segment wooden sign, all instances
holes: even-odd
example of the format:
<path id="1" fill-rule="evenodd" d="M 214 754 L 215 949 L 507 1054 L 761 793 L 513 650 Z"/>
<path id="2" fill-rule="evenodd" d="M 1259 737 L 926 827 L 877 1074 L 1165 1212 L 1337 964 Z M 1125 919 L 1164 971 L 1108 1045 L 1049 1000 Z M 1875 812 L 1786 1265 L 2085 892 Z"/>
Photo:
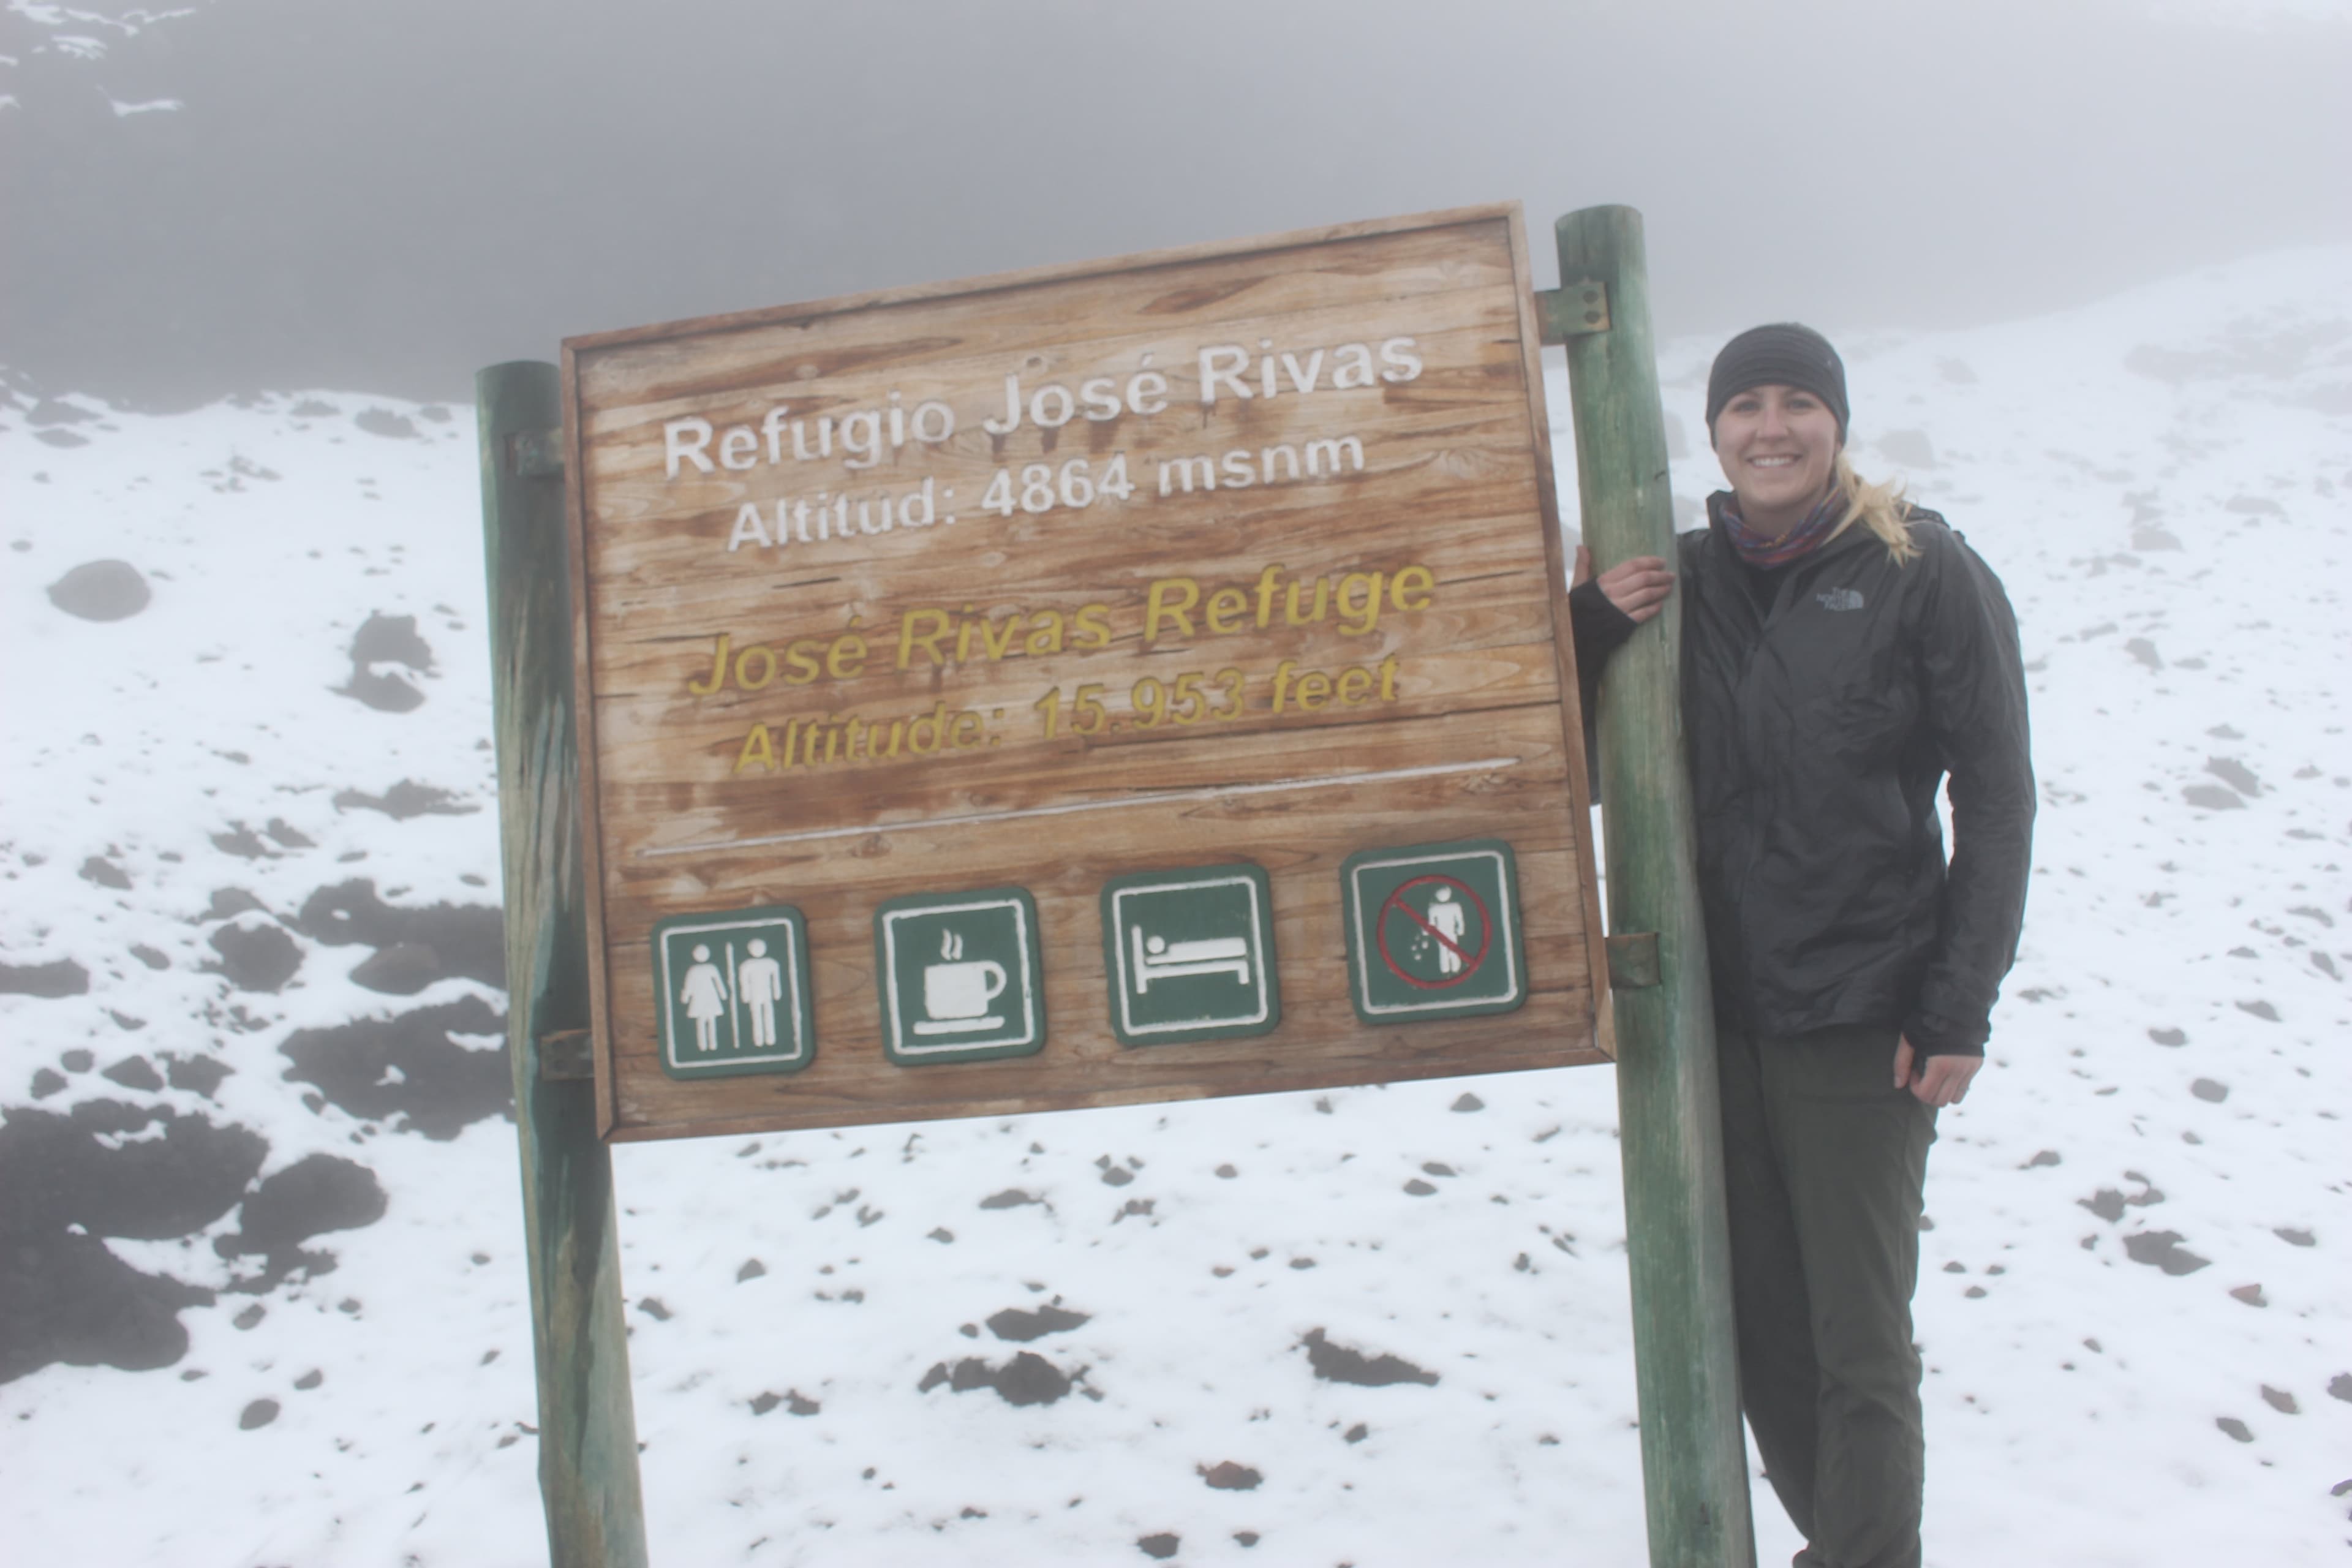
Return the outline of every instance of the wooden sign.
<path id="1" fill-rule="evenodd" d="M 577 338 L 564 344 L 563 380 L 598 1106 L 607 1137 L 656 1138 L 1078 1107 L 1563 1065 L 1604 1059 L 1595 1027 L 1605 974 L 1529 269 L 1518 209 L 1466 209 Z"/>

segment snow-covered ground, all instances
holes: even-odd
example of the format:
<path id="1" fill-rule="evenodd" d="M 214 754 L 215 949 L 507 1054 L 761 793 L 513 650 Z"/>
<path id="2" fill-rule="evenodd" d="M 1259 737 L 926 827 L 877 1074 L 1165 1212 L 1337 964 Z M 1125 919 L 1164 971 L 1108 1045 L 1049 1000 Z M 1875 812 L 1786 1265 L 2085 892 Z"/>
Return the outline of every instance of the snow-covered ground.
<path id="1" fill-rule="evenodd" d="M 0 1412 L 9 1561 L 102 1564 L 520 1564 L 543 1560 L 514 1141 L 505 1112 L 482 581 L 470 413 L 341 394 L 279 395 L 152 419 L 18 390 L 0 414 Z M 1928 1363 L 1931 1564 L 2338 1563 L 2352 1537 L 2352 1342 L 2347 1310 L 2352 750 L 2344 731 L 2352 487 L 2352 247 L 2262 258 L 2031 322 L 1847 341 L 1860 466 L 1907 473 L 2006 578 L 2026 630 L 2043 802 L 2025 946 L 1997 1018 L 1990 1071 L 1941 1123 L 1916 1317 Z M 615 1154 L 648 1521 L 656 1560 L 675 1563 L 1638 1563 L 1643 1548 L 1612 1073 L 1588 1070 L 1034 1118 L 620 1148 Z M 1709 343 L 1675 342 L 1664 357 L 1683 505 L 1715 487 L 1699 416 Z M 1759 1487 L 1760 1560 L 1783 1562 L 1797 1542 Z M 75 566 L 132 563 L 151 599 L 112 621 L 137 587 Z"/>

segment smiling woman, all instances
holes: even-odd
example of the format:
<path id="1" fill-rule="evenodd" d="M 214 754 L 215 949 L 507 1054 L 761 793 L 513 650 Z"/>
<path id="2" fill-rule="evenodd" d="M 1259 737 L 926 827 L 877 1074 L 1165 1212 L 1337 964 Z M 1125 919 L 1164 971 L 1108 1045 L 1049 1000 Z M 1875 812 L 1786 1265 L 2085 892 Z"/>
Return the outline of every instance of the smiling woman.
<path id="1" fill-rule="evenodd" d="M 1709 435 L 1730 489 L 1708 498 L 1709 527 L 1683 536 L 1678 573 L 1653 556 L 1619 563 L 1570 595 L 1588 713 L 1609 654 L 1682 588 L 1684 700 L 1714 1000 L 1742 1403 L 1772 1484 L 1809 1545 L 1799 1564 L 1918 1568 L 1924 1472 L 1918 1362 L 1910 1319 L 1927 1158 L 1938 1108 L 1960 1100 L 1982 1061 L 1990 1008 L 2020 936 L 2034 800 L 2017 628 L 2000 583 L 1944 520 L 1857 476 L 1844 455 L 1849 413 L 1843 362 L 1820 333 L 1787 323 L 1741 333 L 1717 355 L 1707 386 Z M 1936 800 L 1948 773 L 1956 844 L 1948 873 Z"/>

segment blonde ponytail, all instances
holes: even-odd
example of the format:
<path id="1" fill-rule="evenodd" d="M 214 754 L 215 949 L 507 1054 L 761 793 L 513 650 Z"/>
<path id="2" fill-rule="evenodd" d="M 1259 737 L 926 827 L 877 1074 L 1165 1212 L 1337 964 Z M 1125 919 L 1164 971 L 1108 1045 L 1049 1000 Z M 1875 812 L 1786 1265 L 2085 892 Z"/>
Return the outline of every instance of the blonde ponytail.
<path id="1" fill-rule="evenodd" d="M 1904 483 L 1898 479 L 1874 484 L 1863 479 L 1853 467 L 1843 446 L 1833 458 L 1833 483 L 1847 499 L 1847 509 L 1837 528 L 1838 532 L 1858 522 L 1885 542 L 1892 558 L 1899 564 L 1919 555 L 1919 548 L 1909 533 Z"/>

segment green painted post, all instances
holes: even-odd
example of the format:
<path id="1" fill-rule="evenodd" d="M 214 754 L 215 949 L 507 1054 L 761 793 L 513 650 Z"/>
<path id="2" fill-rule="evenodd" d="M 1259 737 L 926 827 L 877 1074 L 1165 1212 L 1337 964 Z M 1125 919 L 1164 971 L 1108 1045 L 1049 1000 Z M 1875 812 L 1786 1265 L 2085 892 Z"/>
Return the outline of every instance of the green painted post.
<path id="1" fill-rule="evenodd" d="M 589 1005 L 573 706 L 571 609 L 560 464 L 549 461 L 561 419 L 558 373 L 552 364 L 520 361 L 486 368 L 477 377 L 503 859 L 509 1048 L 520 1145 L 538 1393 L 541 1482 L 554 1568 L 643 1568 L 646 1557 L 609 1154 L 598 1133 L 592 1081 L 577 1076 L 552 1077 L 541 1060 L 549 1037 L 586 1027 Z"/>
<path id="2" fill-rule="evenodd" d="M 1650 1554 L 1652 1568 L 1753 1568 L 1754 1550 L 1738 1400 L 1714 1032 L 1706 948 L 1696 878 L 1695 821 L 1680 706 L 1680 595 L 1615 654 L 1604 674 L 1598 716 L 1611 928 L 1616 934 L 1655 933 L 1656 978 L 1628 970 L 1613 988 L 1622 1162 Z M 1567 337 L 1582 531 L 1598 569 L 1638 554 L 1677 560 L 1640 215 L 1629 206 L 1599 206 L 1568 214 L 1555 226 L 1563 296 L 1584 279 L 1604 287 L 1607 325 Z"/>

